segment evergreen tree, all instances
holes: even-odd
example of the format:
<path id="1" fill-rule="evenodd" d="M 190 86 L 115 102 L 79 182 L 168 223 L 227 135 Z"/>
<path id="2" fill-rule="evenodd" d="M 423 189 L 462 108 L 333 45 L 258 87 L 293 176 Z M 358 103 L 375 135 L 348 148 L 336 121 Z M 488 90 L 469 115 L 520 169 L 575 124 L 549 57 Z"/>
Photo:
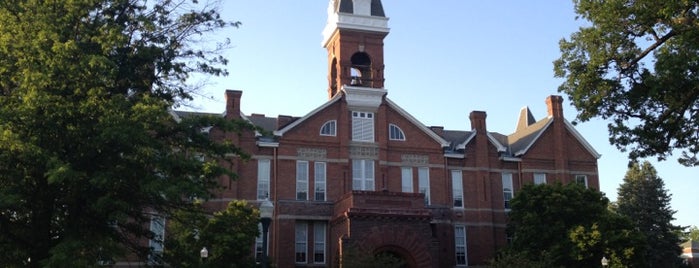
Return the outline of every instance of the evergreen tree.
<path id="1" fill-rule="evenodd" d="M 169 111 L 172 107 L 191 98 L 192 88 L 187 80 L 192 74 L 223 75 L 225 61 L 201 43 L 194 44 L 205 34 L 228 25 L 211 6 L 200 4 L 195 0 L 85 0 L 63 1 L 16 0 L 0 2 L 0 253 L 0 267 L 90 267 L 106 257 L 118 258 L 130 252 L 146 260 L 151 252 L 142 242 L 154 237 L 148 228 L 151 218 L 169 214 L 173 210 L 191 207 L 188 197 L 207 198 L 222 174 L 233 176 L 224 166 L 227 155 L 245 155 L 230 144 L 216 143 L 201 129 L 212 126 L 224 131 L 237 131 L 246 124 L 227 121 L 220 117 L 197 117 L 175 120 Z"/>
<path id="2" fill-rule="evenodd" d="M 674 212 L 670 206 L 671 196 L 664 187 L 664 182 L 657 174 L 656 169 L 646 161 L 641 164 L 635 163 L 628 170 L 621 185 L 618 190 L 617 212 L 630 218 L 638 230 L 645 234 L 647 247 L 643 255 L 647 261 L 647 267 L 675 267 L 679 265 L 681 250 L 679 246 L 680 240 L 678 235 L 683 228 L 672 224 Z"/>

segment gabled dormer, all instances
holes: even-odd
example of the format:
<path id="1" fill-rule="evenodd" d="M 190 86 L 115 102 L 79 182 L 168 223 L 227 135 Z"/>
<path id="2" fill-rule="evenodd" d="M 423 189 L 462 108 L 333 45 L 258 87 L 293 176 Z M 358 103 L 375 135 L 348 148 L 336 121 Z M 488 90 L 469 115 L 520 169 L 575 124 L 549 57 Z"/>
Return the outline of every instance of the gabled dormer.
<path id="1" fill-rule="evenodd" d="M 331 0 L 328 7 L 328 20 L 323 33 L 323 46 L 328 50 L 328 94 L 330 99 L 340 93 L 343 85 L 381 89 L 384 85 L 384 77 L 383 40 L 389 32 L 388 19 L 384 14 L 383 7 L 380 0 Z"/>

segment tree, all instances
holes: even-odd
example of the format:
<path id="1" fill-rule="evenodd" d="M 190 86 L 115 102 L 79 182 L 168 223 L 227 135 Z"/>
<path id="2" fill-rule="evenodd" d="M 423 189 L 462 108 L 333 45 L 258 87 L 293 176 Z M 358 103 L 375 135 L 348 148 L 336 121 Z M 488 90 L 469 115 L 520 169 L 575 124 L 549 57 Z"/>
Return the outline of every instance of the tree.
<path id="1" fill-rule="evenodd" d="M 647 247 L 643 254 L 647 260 L 647 267 L 677 267 L 680 263 L 679 256 L 681 252 L 679 234 L 682 228 L 671 223 L 675 212 L 670 208 L 671 195 L 666 192 L 663 181 L 649 162 L 645 162 L 641 164 L 634 163 L 627 172 L 618 190 L 617 212 L 628 217 L 633 221 L 635 227 L 645 234 Z"/>
<path id="2" fill-rule="evenodd" d="M 694 241 L 699 242 L 699 228 L 696 226 L 690 226 L 687 231 L 682 237 L 682 241 Z"/>
<path id="3" fill-rule="evenodd" d="M 635 230 L 629 220 L 608 210 L 609 201 L 601 192 L 583 187 L 577 184 L 563 185 L 559 183 L 550 185 L 525 185 L 512 201 L 512 208 L 509 219 L 508 231 L 513 237 L 512 244 L 494 261 L 494 266 L 504 267 L 507 262 L 518 262 L 525 259 L 529 267 L 596 267 L 603 256 L 623 265 L 637 265 L 643 262 L 643 257 L 638 254 L 643 244 L 643 235 Z"/>
<path id="4" fill-rule="evenodd" d="M 699 2 L 680 0 L 657 1 L 651 0 L 611 1 L 575 0 L 575 12 L 590 23 L 571 35 L 569 39 L 560 41 L 561 57 L 554 62 L 555 77 L 566 78 L 558 90 L 566 94 L 579 112 L 576 120 L 587 121 L 595 117 L 612 120 L 608 125 L 611 143 L 623 151 L 628 151 L 632 160 L 652 156 L 664 161 L 675 150 L 683 151 L 679 162 L 687 166 L 699 165 L 699 76 L 699 45 L 696 41 L 699 36 Z"/>
<path id="5" fill-rule="evenodd" d="M 168 230 L 169 238 L 165 242 L 164 262 L 175 267 L 197 267 L 201 263 L 199 252 L 205 246 L 210 254 L 206 260 L 206 267 L 255 267 L 255 261 L 251 253 L 251 247 L 259 233 L 258 227 L 259 219 L 259 212 L 244 201 L 231 201 L 226 210 L 214 212 L 213 215 L 208 216 L 200 211 L 180 211 L 170 217 L 171 223 Z"/>
<path id="6" fill-rule="evenodd" d="M 12 267 L 89 267 L 106 256 L 115 257 L 131 252 L 145 260 L 151 249 L 138 242 L 153 237 L 147 226 L 154 215 L 169 215 L 173 210 L 192 208 L 188 197 L 207 198 L 221 175 L 234 176 L 223 165 L 229 155 L 246 156 L 232 145 L 213 141 L 201 129 L 212 126 L 223 131 L 236 131 L 249 126 L 243 123 L 228 121 L 220 117 L 197 117 L 174 120 L 169 109 L 191 98 L 193 88 L 186 80 L 193 74 L 225 75 L 224 60 L 204 45 L 200 50 L 192 46 L 203 34 L 228 26 L 210 6 L 195 5 L 185 1 L 103 0 L 54 1 L 18 0 L 0 2 L 0 251 L 0 263 Z"/>

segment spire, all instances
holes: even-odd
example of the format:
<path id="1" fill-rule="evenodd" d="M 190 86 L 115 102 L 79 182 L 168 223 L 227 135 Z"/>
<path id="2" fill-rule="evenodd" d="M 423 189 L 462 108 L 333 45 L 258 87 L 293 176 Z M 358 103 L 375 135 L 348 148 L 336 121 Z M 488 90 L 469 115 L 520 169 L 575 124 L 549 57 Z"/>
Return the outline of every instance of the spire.
<path id="1" fill-rule="evenodd" d="M 382 89 L 384 80 L 383 75 L 384 66 L 383 61 L 383 40 L 389 31 L 387 18 L 380 0 L 330 0 L 328 8 L 328 20 L 323 32 L 323 46 L 328 52 L 328 94 L 330 98 L 339 93 L 342 86 L 347 85 L 359 87 L 377 88 Z"/>

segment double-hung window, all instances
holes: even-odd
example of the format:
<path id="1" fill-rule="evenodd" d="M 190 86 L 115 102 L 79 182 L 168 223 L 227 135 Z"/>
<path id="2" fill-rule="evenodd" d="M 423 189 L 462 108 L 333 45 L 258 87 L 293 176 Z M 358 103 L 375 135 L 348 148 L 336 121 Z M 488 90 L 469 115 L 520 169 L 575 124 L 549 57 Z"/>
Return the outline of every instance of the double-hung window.
<path id="1" fill-rule="evenodd" d="M 266 159 L 259 159 L 258 162 L 257 190 L 257 200 L 263 200 L 269 198 L 270 186 L 270 160 Z"/>
<path id="2" fill-rule="evenodd" d="M 374 191 L 374 161 L 366 159 L 353 159 L 352 162 L 352 176 L 353 180 L 352 185 L 352 189 L 355 190 Z"/>
<path id="3" fill-rule="evenodd" d="M 512 207 L 510 207 L 510 202 L 514 195 L 513 186 L 512 174 L 510 173 L 503 173 L 502 176 L 502 187 L 503 193 L 504 207 L 507 211 L 508 210 Z"/>
<path id="4" fill-rule="evenodd" d="M 401 182 L 402 192 L 409 193 L 415 192 L 414 191 L 413 186 L 413 169 L 410 167 L 402 167 L 401 171 Z"/>
<path id="5" fill-rule="evenodd" d="M 452 186 L 453 206 L 456 208 L 463 208 L 464 206 L 463 189 L 462 170 L 452 170 L 451 173 L 452 182 Z"/>
<path id="6" fill-rule="evenodd" d="M 308 235 L 308 222 L 296 222 L 295 229 L 295 263 L 307 263 L 308 243 L 307 245 Z"/>
<path id="7" fill-rule="evenodd" d="M 418 169 L 418 188 L 419 192 L 424 194 L 425 196 L 425 204 L 428 205 L 430 204 L 430 189 L 429 172 L 429 168 L 427 167 L 421 167 L 419 168 Z"/>
<path id="8" fill-rule="evenodd" d="M 325 263 L 326 259 L 326 234 L 327 224 L 324 222 L 314 222 L 313 226 L 314 230 L 314 246 L 313 250 L 314 254 L 313 261 L 314 263 L 319 264 Z"/>
<path id="9" fill-rule="evenodd" d="M 545 184 L 547 183 L 546 178 L 546 174 L 544 173 L 534 173 L 534 184 L 537 185 L 541 184 Z"/>
<path id="10" fill-rule="evenodd" d="M 315 162 L 314 167 L 314 195 L 316 201 L 326 201 L 326 162 Z"/>
<path id="11" fill-rule="evenodd" d="M 149 245 L 152 250 L 151 256 L 149 261 L 153 264 L 161 264 L 162 260 L 162 256 L 164 248 L 165 230 L 165 218 L 159 215 L 155 215 L 151 217 L 150 226 L 149 230 L 153 233 L 153 237 L 149 240 Z"/>
<path id="12" fill-rule="evenodd" d="M 296 170 L 296 200 L 308 200 L 308 161 L 297 161 Z"/>
<path id="13" fill-rule="evenodd" d="M 468 265 L 467 260 L 467 254 L 466 233 L 465 226 L 455 226 L 454 233 L 456 261 L 456 266 L 464 266 Z"/>
<path id="14" fill-rule="evenodd" d="M 575 182 L 585 187 L 586 188 L 588 188 L 588 183 L 587 176 L 585 175 L 575 175 Z"/>

